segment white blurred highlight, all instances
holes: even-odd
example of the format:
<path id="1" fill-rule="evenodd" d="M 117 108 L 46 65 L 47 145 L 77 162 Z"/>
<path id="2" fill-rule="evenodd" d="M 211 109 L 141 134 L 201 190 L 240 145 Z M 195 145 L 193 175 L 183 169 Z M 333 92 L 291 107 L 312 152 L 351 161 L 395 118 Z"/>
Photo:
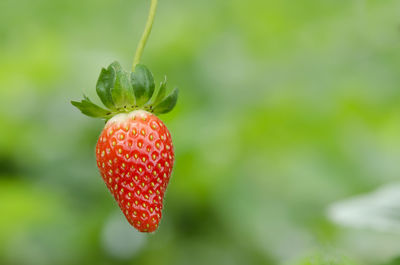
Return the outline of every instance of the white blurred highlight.
<path id="1" fill-rule="evenodd" d="M 328 208 L 328 215 L 331 220 L 336 223 L 342 225 L 355 228 L 364 228 L 382 232 L 400 233 L 400 183 L 393 183 L 380 188 L 377 190 L 371 193 L 354 197 L 346 200 L 335 203 Z"/>

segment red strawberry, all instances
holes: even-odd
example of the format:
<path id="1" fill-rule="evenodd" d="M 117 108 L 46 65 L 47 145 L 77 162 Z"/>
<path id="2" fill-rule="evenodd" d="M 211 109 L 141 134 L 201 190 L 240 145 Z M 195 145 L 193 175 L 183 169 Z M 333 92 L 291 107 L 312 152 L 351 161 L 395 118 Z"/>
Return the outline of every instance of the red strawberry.
<path id="1" fill-rule="evenodd" d="M 153 114 L 162 114 L 171 111 L 177 102 L 178 90 L 174 89 L 167 95 L 166 90 L 166 79 L 156 91 L 152 73 L 143 65 L 139 64 L 143 50 L 151 30 L 158 1 L 151 0 L 150 10 L 146 26 L 136 51 L 133 64 L 134 72 L 125 72 L 118 62 L 114 62 L 106 69 L 102 68 L 96 87 L 96 91 L 103 104 L 107 109 L 97 106 L 86 97 L 80 102 L 74 101 L 70 102 L 84 114 L 93 117 L 106 119 L 107 123 L 97 143 L 96 150 L 97 164 L 102 177 L 130 224 L 142 232 L 152 232 L 156 230 L 160 221 L 164 194 L 170 178 L 174 161 L 174 153 L 170 134 L 166 126 Z"/>
<path id="2" fill-rule="evenodd" d="M 166 81 L 162 82 L 160 88 L 155 91 L 154 79 L 151 73 L 144 65 L 137 65 L 133 73 L 124 72 L 118 62 L 114 62 L 106 69 L 102 69 L 97 85 L 97 93 L 104 104 L 109 110 L 97 106 L 86 97 L 80 102 L 73 101 L 72 104 L 81 110 L 81 112 L 89 116 L 102 118 L 108 120 L 97 142 L 96 150 L 97 164 L 102 177 L 130 224 L 142 232 L 152 232 L 156 230 L 161 219 L 164 194 L 170 178 L 174 161 L 174 153 L 171 136 L 168 130 L 161 120 L 155 114 L 167 113 L 176 105 L 178 90 L 176 89 L 166 96 Z"/>
<path id="3" fill-rule="evenodd" d="M 142 232 L 153 232 L 158 226 L 162 214 L 163 198 L 171 174 L 174 161 L 174 154 L 171 136 L 167 128 L 156 116 L 146 111 L 139 110 L 126 114 L 119 114 L 108 121 L 97 143 L 96 151 L 97 163 L 104 181 L 118 203 L 130 224 Z"/>

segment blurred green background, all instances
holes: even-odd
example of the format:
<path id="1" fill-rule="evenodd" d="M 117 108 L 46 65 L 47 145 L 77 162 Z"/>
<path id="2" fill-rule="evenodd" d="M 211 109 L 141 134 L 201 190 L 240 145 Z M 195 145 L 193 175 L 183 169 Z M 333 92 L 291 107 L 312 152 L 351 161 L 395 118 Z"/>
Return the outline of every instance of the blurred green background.
<path id="1" fill-rule="evenodd" d="M 167 74 L 170 87 L 180 87 L 180 97 L 175 111 L 162 117 L 172 133 L 176 152 L 175 168 L 166 196 L 163 218 L 158 232 L 148 235 L 138 233 L 129 227 L 98 174 L 95 161 L 94 147 L 104 122 L 84 117 L 69 103 L 85 93 L 96 102 L 95 85 L 100 69 L 118 59 L 128 70 L 147 16 L 149 1 L 129 0 L 0 0 L 0 265 L 88 264 L 200 264 L 400 264 L 400 229 L 383 229 L 379 226 L 362 227 L 341 225 L 330 218 L 329 210 L 332 204 L 362 194 L 368 194 L 383 185 L 393 185 L 400 176 L 400 0 L 307 0 L 297 1 L 247 0 L 205 0 L 199 1 L 161 0 L 152 34 L 142 60 L 153 72 L 158 83 Z M 400 207 L 393 222 L 400 222 Z"/>

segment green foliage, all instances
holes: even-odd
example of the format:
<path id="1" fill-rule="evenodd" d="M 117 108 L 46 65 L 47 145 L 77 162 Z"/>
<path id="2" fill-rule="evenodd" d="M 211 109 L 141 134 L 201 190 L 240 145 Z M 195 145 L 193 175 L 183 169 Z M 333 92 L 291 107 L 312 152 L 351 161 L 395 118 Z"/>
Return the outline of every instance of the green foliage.
<path id="1" fill-rule="evenodd" d="M 97 82 L 96 89 L 98 95 L 101 100 L 105 106 L 113 110 L 115 110 L 116 109 L 114 103 L 111 92 L 111 88 L 113 88 L 116 81 L 116 71 L 114 67 L 112 67 L 116 64 L 111 64 L 107 69 L 103 68 L 102 69 Z"/>
<path id="2" fill-rule="evenodd" d="M 84 99 L 80 102 L 74 101 L 70 102 L 76 107 L 81 110 L 82 113 L 88 116 L 92 117 L 96 117 L 105 118 L 109 116 L 110 116 L 110 111 L 104 109 L 96 105 L 92 102 L 90 100 L 88 97 L 84 96 Z"/>
<path id="3" fill-rule="evenodd" d="M 111 95 L 114 106 L 117 110 L 123 108 L 128 105 L 133 105 L 135 101 L 135 97 L 133 87 L 130 82 L 129 72 L 124 71 L 118 62 L 114 62 L 110 65 L 114 70 L 115 76 L 114 83 L 110 86 L 106 88 L 111 91 Z"/>
<path id="4" fill-rule="evenodd" d="M 167 88 L 166 83 L 167 85 L 167 80 L 165 76 L 164 81 L 162 81 L 158 90 L 157 92 L 156 90 L 155 97 L 153 99 L 152 104 L 156 106 L 157 105 L 161 102 L 164 97 L 165 97 Z"/>
<path id="5" fill-rule="evenodd" d="M 153 77 L 152 73 L 148 70 L 148 68 L 143 65 L 138 64 L 135 68 L 135 72 L 131 73 L 131 82 L 136 98 L 136 104 L 140 106 L 145 104 L 152 97 L 154 90 L 155 86 Z"/>
<path id="6" fill-rule="evenodd" d="M 159 113 L 161 114 L 166 113 L 170 111 L 175 107 L 178 97 L 179 90 L 176 88 L 172 90 L 161 102 L 154 106 L 154 111 L 155 113 Z M 160 92 L 162 93 L 161 89 Z"/>
<path id="7" fill-rule="evenodd" d="M 139 64 L 135 67 L 135 71 L 131 73 L 125 72 L 119 62 L 115 61 L 109 65 L 107 69 L 103 68 L 99 76 L 96 87 L 97 94 L 105 106 L 111 110 L 105 110 L 91 102 L 90 99 L 85 96 L 81 102 L 72 101 L 71 103 L 80 110 L 84 114 L 91 117 L 109 119 L 113 116 L 119 113 L 132 111 L 136 109 L 144 109 L 152 112 L 156 114 L 163 114 L 172 110 L 176 104 L 178 96 L 178 89 L 174 89 L 166 97 L 166 78 L 161 84 L 159 89 L 154 94 L 155 86 L 154 79 L 152 74 L 146 66 Z M 152 98 L 156 98 L 154 102 L 151 101 Z"/>

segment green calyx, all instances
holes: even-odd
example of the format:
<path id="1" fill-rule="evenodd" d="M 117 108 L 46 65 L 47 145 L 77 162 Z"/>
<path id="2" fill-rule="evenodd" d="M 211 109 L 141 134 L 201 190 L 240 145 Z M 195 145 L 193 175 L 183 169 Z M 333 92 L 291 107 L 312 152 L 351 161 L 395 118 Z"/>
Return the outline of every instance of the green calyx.
<path id="1" fill-rule="evenodd" d="M 103 118 L 107 120 L 120 113 L 127 113 L 135 110 L 142 109 L 157 114 L 163 114 L 172 110 L 176 104 L 178 96 L 178 89 L 176 88 L 167 93 L 166 78 L 161 82 L 160 87 L 156 90 L 153 76 L 149 69 L 145 66 L 140 64 L 136 65 L 134 71 L 130 73 L 123 70 L 119 62 L 115 61 L 109 65 L 107 69 L 102 68 L 96 87 L 97 94 L 107 109 L 98 106 L 92 102 L 85 96 L 80 102 L 76 101 L 70 101 L 76 107 L 84 114 L 91 117 L 99 118 Z"/>

